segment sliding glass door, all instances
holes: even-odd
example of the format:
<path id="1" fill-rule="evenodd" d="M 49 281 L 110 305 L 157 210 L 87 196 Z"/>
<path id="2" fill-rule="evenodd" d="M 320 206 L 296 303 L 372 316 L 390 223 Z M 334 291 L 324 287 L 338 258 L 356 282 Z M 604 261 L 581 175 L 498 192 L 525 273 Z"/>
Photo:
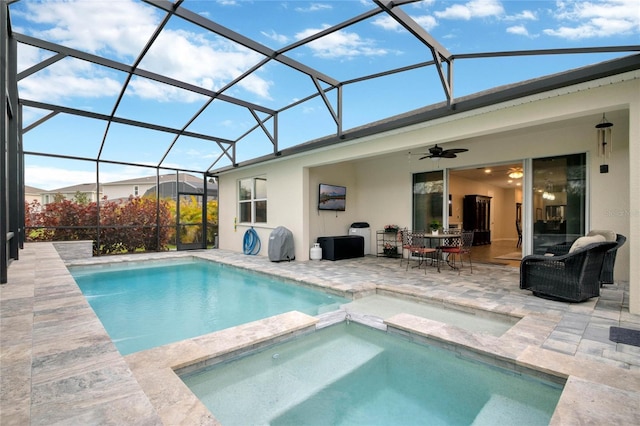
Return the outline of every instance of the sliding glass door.
<path id="1" fill-rule="evenodd" d="M 562 242 L 574 240 L 585 233 L 586 225 L 586 154 L 576 154 L 572 155 L 535 159 L 532 160 L 533 190 L 533 253 L 543 254 L 549 246 Z"/>
<path id="2" fill-rule="evenodd" d="M 444 176 L 443 171 L 417 173 L 413 175 L 413 208 L 412 229 L 418 231 L 428 230 L 430 222 L 437 220 L 442 227 L 443 221 L 443 208 Z"/>

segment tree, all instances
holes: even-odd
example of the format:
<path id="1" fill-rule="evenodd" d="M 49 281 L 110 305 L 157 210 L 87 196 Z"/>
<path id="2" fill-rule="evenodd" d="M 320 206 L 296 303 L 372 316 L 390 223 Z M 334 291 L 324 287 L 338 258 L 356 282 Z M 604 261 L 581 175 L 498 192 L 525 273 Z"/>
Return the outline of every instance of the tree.
<path id="1" fill-rule="evenodd" d="M 172 222 L 172 217 L 168 204 L 161 200 L 157 206 L 154 198 L 131 197 L 125 202 L 108 201 L 105 197 L 100 204 L 100 217 L 98 223 L 98 204 L 94 202 L 80 203 L 76 201 L 67 200 L 63 198 L 43 206 L 36 201 L 25 205 L 25 224 L 28 230 L 27 241 L 59 241 L 94 240 L 94 253 L 104 254 L 140 251 L 155 251 L 167 249 Z M 100 230 L 98 247 L 98 229 Z"/>
<path id="2" fill-rule="evenodd" d="M 79 191 L 77 191 L 74 196 L 73 199 L 76 203 L 81 205 L 85 205 L 89 204 L 90 200 L 89 195 L 86 193 Z"/>

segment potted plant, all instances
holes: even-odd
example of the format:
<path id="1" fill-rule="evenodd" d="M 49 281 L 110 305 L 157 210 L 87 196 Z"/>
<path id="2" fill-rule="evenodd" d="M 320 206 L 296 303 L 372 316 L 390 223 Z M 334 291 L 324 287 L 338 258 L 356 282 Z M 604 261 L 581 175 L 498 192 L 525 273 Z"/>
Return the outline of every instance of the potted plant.
<path id="1" fill-rule="evenodd" d="M 397 246 L 393 245 L 390 243 L 385 243 L 384 247 L 383 248 L 383 254 L 387 257 L 396 257 L 398 253 Z"/>
<path id="2" fill-rule="evenodd" d="M 399 229 L 399 226 L 394 224 L 384 225 L 384 231 L 386 232 L 393 233 L 397 233 Z"/>
<path id="3" fill-rule="evenodd" d="M 429 226 L 432 232 L 433 235 L 437 234 L 440 227 L 440 223 L 438 220 L 434 219 L 430 222 Z"/>

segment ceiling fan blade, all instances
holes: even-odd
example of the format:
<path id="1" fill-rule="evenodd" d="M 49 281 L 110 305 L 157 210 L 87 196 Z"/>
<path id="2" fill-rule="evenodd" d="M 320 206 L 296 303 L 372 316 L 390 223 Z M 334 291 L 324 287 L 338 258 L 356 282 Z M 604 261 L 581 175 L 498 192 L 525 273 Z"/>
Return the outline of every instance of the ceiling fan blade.
<path id="1" fill-rule="evenodd" d="M 445 158 L 455 158 L 457 157 L 456 154 L 451 152 L 445 151 L 445 153 L 444 151 L 440 157 Z"/>
<path id="2" fill-rule="evenodd" d="M 430 155 L 426 155 L 424 156 L 419 158 L 419 160 L 422 160 L 427 158 L 431 158 L 434 156 Z"/>
<path id="3" fill-rule="evenodd" d="M 466 152 L 469 150 L 467 149 L 450 149 L 443 151 L 446 153 L 452 153 L 454 154 L 459 153 Z"/>

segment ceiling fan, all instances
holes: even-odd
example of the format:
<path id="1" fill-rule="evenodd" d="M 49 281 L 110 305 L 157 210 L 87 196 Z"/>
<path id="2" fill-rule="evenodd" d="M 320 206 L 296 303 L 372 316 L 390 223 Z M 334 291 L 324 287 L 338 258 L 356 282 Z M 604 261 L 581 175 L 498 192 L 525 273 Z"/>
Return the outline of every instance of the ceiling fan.
<path id="1" fill-rule="evenodd" d="M 512 179 L 519 179 L 523 177 L 523 169 L 520 167 L 511 167 L 507 172 L 508 177 Z"/>
<path id="2" fill-rule="evenodd" d="M 458 153 L 467 152 L 469 149 L 456 149 L 458 148 L 450 149 L 444 149 L 440 147 L 437 144 L 433 147 L 429 148 L 429 153 L 418 159 L 421 160 L 426 158 L 430 158 L 435 161 L 441 158 L 456 158 Z"/>

